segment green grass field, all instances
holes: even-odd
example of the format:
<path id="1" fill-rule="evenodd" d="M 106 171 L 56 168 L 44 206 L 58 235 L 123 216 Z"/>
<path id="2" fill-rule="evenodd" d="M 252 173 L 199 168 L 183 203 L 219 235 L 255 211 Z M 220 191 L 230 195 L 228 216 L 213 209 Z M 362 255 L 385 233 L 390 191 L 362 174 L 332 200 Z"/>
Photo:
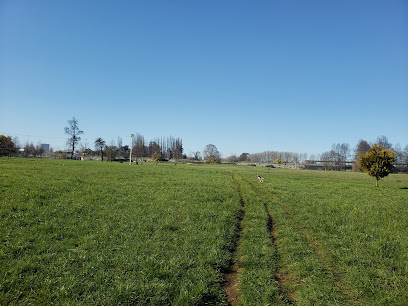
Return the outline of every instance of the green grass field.
<path id="1" fill-rule="evenodd" d="M 0 164 L 0 304 L 135 304 L 168 305 L 227 304 L 230 299 L 225 293 L 225 275 L 234 263 L 238 268 L 236 290 L 241 305 L 315 304 L 400 305 L 408 304 L 408 176 L 394 174 L 380 181 L 380 188 L 376 188 L 373 179 L 362 173 L 289 170 L 247 166 L 162 164 L 149 163 L 131 167 L 127 164 L 54 160 L 14 159 L 1 158 Z M 266 180 L 261 185 L 255 175 L 261 174 Z"/>

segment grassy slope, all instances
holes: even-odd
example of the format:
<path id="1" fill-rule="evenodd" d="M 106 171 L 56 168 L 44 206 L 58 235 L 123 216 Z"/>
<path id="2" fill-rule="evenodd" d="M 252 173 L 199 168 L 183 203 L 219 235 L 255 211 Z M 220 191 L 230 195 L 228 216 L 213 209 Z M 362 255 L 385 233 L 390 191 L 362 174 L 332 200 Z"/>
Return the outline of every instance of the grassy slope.
<path id="1" fill-rule="evenodd" d="M 219 285 L 235 244 L 237 221 L 241 230 L 236 259 L 242 269 L 239 286 L 242 304 L 384 304 L 407 304 L 408 270 L 408 215 L 408 175 L 391 175 L 380 182 L 380 188 L 375 188 L 373 179 L 361 173 L 297 171 L 253 167 L 172 165 L 150 164 L 134 167 L 123 164 L 82 162 L 0 159 L 0 214 L 1 218 L 0 247 L 0 304 L 12 301 L 41 303 L 56 302 L 140 303 L 161 304 L 225 303 L 225 299 Z M 242 221 L 236 218 L 241 209 L 240 197 L 245 205 Z M 255 179 L 258 173 L 266 178 L 262 185 Z"/>

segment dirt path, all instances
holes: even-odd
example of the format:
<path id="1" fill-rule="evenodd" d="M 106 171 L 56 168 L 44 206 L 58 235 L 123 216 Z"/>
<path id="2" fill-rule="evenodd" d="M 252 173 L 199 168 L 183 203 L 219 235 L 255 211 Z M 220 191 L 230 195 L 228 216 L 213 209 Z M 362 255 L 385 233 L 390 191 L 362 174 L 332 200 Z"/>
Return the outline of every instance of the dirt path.
<path id="1" fill-rule="evenodd" d="M 266 229 L 269 234 L 273 244 L 275 252 L 276 268 L 274 272 L 273 276 L 278 285 L 278 289 L 282 300 L 286 304 L 294 304 L 295 300 L 294 292 L 287 292 L 284 288 L 292 284 L 288 279 L 288 275 L 284 274 L 280 265 L 281 250 L 280 250 L 278 233 L 276 227 L 272 214 L 265 199 L 261 194 L 259 188 L 256 183 L 249 181 L 245 179 L 246 182 L 251 188 L 256 195 L 258 199 L 263 205 L 265 210 L 266 216 Z"/>
<path id="2" fill-rule="evenodd" d="M 224 274 L 224 278 L 226 282 L 223 287 L 223 289 L 226 295 L 227 299 L 228 305 L 234 305 L 232 306 L 238 305 L 238 303 L 240 299 L 240 293 L 238 289 L 238 275 L 242 272 L 242 268 L 240 268 L 237 264 L 233 264 L 230 268 L 230 269 L 231 270 Z"/>
<path id="3" fill-rule="evenodd" d="M 233 259 L 230 264 L 228 270 L 224 274 L 224 278 L 225 282 L 222 287 L 227 299 L 228 304 L 233 306 L 238 305 L 240 298 L 240 293 L 238 288 L 238 284 L 239 280 L 238 278 L 240 273 L 242 272 L 242 268 L 239 267 L 240 258 L 237 257 L 237 254 L 241 247 L 239 241 L 242 231 L 242 227 L 241 225 L 244 214 L 245 203 L 240 190 L 238 183 L 233 175 L 232 177 L 233 181 L 239 195 L 241 209 L 237 218 L 237 234 L 235 238 L 235 247 L 232 251 L 233 255 L 232 257 Z"/>

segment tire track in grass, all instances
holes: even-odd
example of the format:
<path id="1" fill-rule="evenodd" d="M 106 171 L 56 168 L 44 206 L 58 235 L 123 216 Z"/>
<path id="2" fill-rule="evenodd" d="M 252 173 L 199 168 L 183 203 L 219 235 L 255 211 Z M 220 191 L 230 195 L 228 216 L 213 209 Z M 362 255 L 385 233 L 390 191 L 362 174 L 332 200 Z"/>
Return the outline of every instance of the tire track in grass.
<path id="1" fill-rule="evenodd" d="M 233 306 L 238 305 L 240 298 L 240 293 L 238 289 L 239 274 L 242 272 L 242 268 L 239 267 L 240 258 L 236 257 L 238 253 L 241 248 L 239 241 L 242 231 L 242 225 L 241 225 L 244 215 L 245 202 L 244 200 L 236 178 L 232 175 L 233 183 L 238 193 L 241 208 L 238 212 L 237 217 L 237 226 L 236 234 L 234 238 L 234 247 L 231 251 L 232 255 L 232 258 L 228 268 L 224 273 L 224 282 L 222 288 L 226 296 L 228 304 Z"/>
<path id="2" fill-rule="evenodd" d="M 269 233 L 273 243 L 275 250 L 276 263 L 276 268 L 274 272 L 274 278 L 278 285 L 279 292 L 285 302 L 289 304 L 294 304 L 295 297 L 293 293 L 290 293 L 284 290 L 284 285 L 288 286 L 289 284 L 287 278 L 284 277 L 284 273 L 282 272 L 282 268 L 279 264 L 281 255 L 278 243 L 278 234 L 276 229 L 276 225 L 272 217 L 272 215 L 266 203 L 262 201 L 264 206 L 267 217 L 267 229 Z"/>
<path id="3" fill-rule="evenodd" d="M 282 268 L 280 264 L 281 258 L 280 249 L 278 243 L 278 234 L 276 228 L 276 224 L 273 219 L 271 211 L 270 211 L 264 198 L 260 195 L 258 190 L 256 188 L 252 183 L 245 179 L 256 195 L 259 200 L 263 205 L 265 210 L 266 216 L 266 229 L 269 234 L 273 244 L 275 251 L 274 255 L 276 263 L 276 267 L 273 276 L 278 285 L 278 289 L 284 303 L 289 304 L 294 304 L 295 299 L 294 294 L 286 291 L 283 287 L 290 285 L 290 284 L 282 271 Z"/>
<path id="4" fill-rule="evenodd" d="M 344 277 L 333 261 L 324 251 L 319 243 L 310 233 L 307 229 L 303 227 L 301 221 L 295 215 L 295 214 L 288 210 L 286 206 L 282 202 L 275 199 L 276 203 L 281 206 L 287 216 L 292 219 L 295 226 L 296 230 L 302 234 L 314 252 L 317 256 L 324 269 L 326 269 L 332 277 L 332 281 L 336 288 L 338 292 L 342 294 L 348 302 L 352 304 L 361 305 L 366 305 L 363 301 L 359 300 L 357 294 L 355 294 L 353 289 L 346 286 L 341 281 Z"/>
<path id="5" fill-rule="evenodd" d="M 330 257 L 322 249 L 319 243 L 302 224 L 298 217 L 291 211 L 288 208 L 279 198 L 274 197 L 274 203 L 280 206 L 280 207 L 287 217 L 292 220 L 294 227 L 305 239 L 326 271 L 328 271 L 331 276 L 333 285 L 335 286 L 337 290 L 350 304 L 365 305 L 365 303 L 358 298 L 358 296 L 353 289 L 347 286 L 341 281 L 344 277 Z M 270 215 L 266 202 L 260 192 L 259 187 L 252 182 L 246 181 L 250 184 L 254 191 L 264 204 L 268 215 Z M 281 279 L 281 284 L 285 284 L 285 279 L 281 273 L 277 272 L 277 277 Z M 271 236 L 276 229 L 272 217 L 271 218 Z M 277 232 L 275 238 L 274 244 L 279 245 L 276 241 L 277 237 Z"/>

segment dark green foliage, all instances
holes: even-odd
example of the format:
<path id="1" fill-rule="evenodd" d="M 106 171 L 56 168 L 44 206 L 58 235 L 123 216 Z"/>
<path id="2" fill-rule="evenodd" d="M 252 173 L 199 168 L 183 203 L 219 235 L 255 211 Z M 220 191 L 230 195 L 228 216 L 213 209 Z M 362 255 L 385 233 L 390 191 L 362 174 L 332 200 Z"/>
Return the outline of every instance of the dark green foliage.
<path id="1" fill-rule="evenodd" d="M 11 138 L 4 135 L 0 135 L 0 156 L 10 156 L 16 152 L 15 146 Z"/>

